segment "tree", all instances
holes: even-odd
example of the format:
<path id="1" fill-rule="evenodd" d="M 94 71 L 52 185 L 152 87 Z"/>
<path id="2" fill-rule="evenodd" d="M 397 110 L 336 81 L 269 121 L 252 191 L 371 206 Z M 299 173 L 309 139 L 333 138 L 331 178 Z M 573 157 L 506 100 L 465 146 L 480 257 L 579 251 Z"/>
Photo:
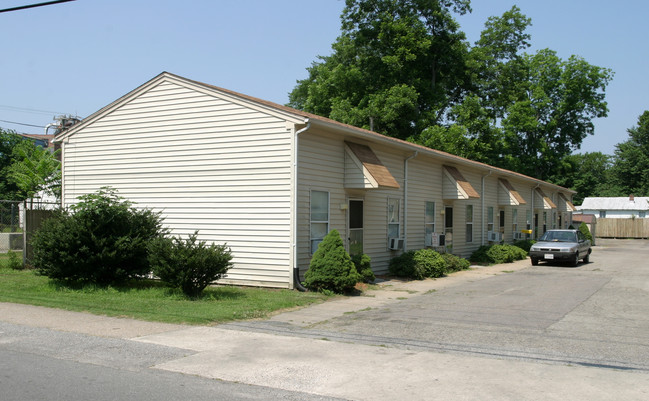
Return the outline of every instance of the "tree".
<path id="1" fill-rule="evenodd" d="M 557 167 L 553 172 L 548 179 L 552 183 L 575 190 L 577 193 L 573 198 L 573 202 L 580 205 L 585 197 L 598 196 L 617 196 L 618 188 L 612 184 L 610 175 L 612 163 L 612 157 L 599 152 L 591 152 L 593 153 L 576 154 L 568 156 L 561 160 Z"/>
<path id="2" fill-rule="evenodd" d="M 462 104 L 455 107 L 452 124 L 464 126 L 468 138 L 481 143 L 483 152 L 471 156 L 490 164 L 506 168 L 546 180 L 558 166 L 563 159 L 579 148 L 584 138 L 594 132 L 593 119 L 606 116 L 605 89 L 613 73 L 608 69 L 591 65 L 580 57 L 572 56 L 567 60 L 560 59 L 554 51 L 545 48 L 533 54 L 521 53 L 530 46 L 531 36 L 524 31 L 531 25 L 531 20 L 523 15 L 515 5 L 500 17 L 489 17 L 480 38 L 471 49 L 468 64 L 474 86 Z M 450 149 L 444 145 L 443 150 Z"/>
<path id="3" fill-rule="evenodd" d="M 4 200 L 19 200 L 20 198 L 18 194 L 19 189 L 14 182 L 9 181 L 7 168 L 14 162 L 13 153 L 15 146 L 23 141 L 21 137 L 13 131 L 9 130 L 4 130 L 0 128 L 0 198 Z"/>
<path id="4" fill-rule="evenodd" d="M 61 164 L 56 155 L 40 146 L 35 146 L 34 143 L 28 140 L 23 140 L 14 147 L 12 155 L 14 161 L 6 170 L 9 179 L 18 189 L 17 193 L 21 199 L 33 199 L 35 195 L 41 192 L 60 197 L 61 187 Z"/>
<path id="5" fill-rule="evenodd" d="M 506 168 L 546 180 L 566 157 L 579 148 L 585 137 L 594 133 L 593 119 L 607 116 L 605 89 L 613 75 L 611 70 L 592 65 L 576 55 L 562 61 L 553 50 L 545 49 L 532 54 L 523 53 L 530 45 L 531 37 L 526 31 L 532 22 L 515 6 L 499 17 L 490 17 L 478 41 L 470 47 L 453 15 L 470 12 L 469 0 L 347 0 L 342 16 L 342 34 L 333 45 L 333 55 L 321 58 L 308 69 L 309 78 L 299 81 L 289 97 L 291 106 L 347 123 L 497 166 Z"/>
<path id="6" fill-rule="evenodd" d="M 519 82 L 514 92 L 515 97 L 504 110 L 502 122 L 503 131 L 504 167 L 541 179 L 547 179 L 562 159 L 578 149 L 586 136 L 594 133 L 593 119 L 607 116 L 608 110 L 604 91 L 612 75 L 610 70 L 589 64 L 580 57 L 572 56 L 566 61 L 561 60 L 554 51 L 544 49 L 533 55 L 525 55 L 523 60 L 527 78 Z"/>
<path id="7" fill-rule="evenodd" d="M 619 188 L 623 195 L 649 196 L 649 110 L 644 112 L 638 117 L 638 125 L 627 130 L 629 137 L 627 141 L 617 144 L 615 152 L 612 170 L 613 181 Z"/>
<path id="8" fill-rule="evenodd" d="M 300 81 L 289 96 L 291 106 L 353 125 L 371 129 L 384 134 L 404 139 L 417 134 L 424 128 L 441 122 L 450 106 L 459 101 L 468 82 L 465 69 L 465 59 L 468 51 L 464 36 L 451 13 L 463 14 L 470 11 L 469 0 L 347 0 L 342 16 L 342 34 L 332 46 L 332 56 L 322 57 L 308 69 L 309 77 Z"/>

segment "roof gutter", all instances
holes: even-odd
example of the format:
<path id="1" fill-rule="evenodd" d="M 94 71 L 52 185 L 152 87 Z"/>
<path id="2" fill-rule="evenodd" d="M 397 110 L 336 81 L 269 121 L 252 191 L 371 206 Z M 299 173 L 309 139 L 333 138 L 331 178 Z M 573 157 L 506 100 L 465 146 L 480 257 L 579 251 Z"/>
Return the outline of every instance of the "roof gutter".
<path id="1" fill-rule="evenodd" d="M 355 127 L 332 121 L 331 122 L 318 119 L 307 119 L 315 125 L 327 129 L 334 130 L 359 137 L 376 142 L 380 142 L 392 146 L 397 146 L 410 151 L 415 151 L 455 163 L 460 163 L 464 165 L 485 170 L 490 170 L 504 176 L 514 177 L 520 179 L 522 178 L 534 182 L 538 185 L 543 184 L 557 189 L 563 192 L 574 194 L 576 191 L 518 173 L 479 162 L 474 161 L 440 151 L 427 148 L 424 146 L 411 143 L 405 141 Z"/>

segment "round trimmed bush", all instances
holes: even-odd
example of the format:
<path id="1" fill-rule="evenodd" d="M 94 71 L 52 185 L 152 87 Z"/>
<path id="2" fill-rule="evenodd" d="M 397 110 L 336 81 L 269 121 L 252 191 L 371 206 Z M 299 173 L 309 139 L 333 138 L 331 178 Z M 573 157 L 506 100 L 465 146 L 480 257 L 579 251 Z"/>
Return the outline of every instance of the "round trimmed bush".
<path id="1" fill-rule="evenodd" d="M 435 278 L 445 276 L 447 264 L 446 260 L 437 252 L 430 249 L 422 249 L 415 252 L 414 259 L 416 270 L 423 270 L 426 277 Z"/>
<path id="2" fill-rule="evenodd" d="M 323 292 L 343 293 L 351 291 L 362 278 L 344 247 L 341 237 L 337 230 L 332 230 L 325 237 L 312 257 L 309 268 L 305 274 L 304 283 L 306 287 L 312 290 Z"/>

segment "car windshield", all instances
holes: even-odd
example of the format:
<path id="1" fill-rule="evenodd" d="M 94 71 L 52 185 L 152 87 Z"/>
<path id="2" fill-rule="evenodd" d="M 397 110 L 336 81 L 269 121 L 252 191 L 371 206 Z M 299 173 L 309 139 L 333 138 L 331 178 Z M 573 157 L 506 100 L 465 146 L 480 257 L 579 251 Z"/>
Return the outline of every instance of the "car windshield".
<path id="1" fill-rule="evenodd" d="M 564 231 L 547 231 L 540 239 L 540 241 L 559 242 L 576 242 L 576 236 L 574 232 Z"/>

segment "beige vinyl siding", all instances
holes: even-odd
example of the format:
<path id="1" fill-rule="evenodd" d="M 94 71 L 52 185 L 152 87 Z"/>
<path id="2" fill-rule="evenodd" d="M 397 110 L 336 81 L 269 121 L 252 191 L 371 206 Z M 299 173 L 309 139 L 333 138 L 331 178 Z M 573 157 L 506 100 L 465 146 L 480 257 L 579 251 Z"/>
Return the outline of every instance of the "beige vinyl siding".
<path id="1" fill-rule="evenodd" d="M 425 248 L 425 202 L 435 202 L 435 232 L 439 234 L 443 234 L 444 222 L 441 212 L 444 208 L 444 203 L 442 197 L 442 188 L 443 176 L 442 163 L 432 158 L 424 156 L 419 156 L 408 161 L 408 223 L 407 250 L 414 250 Z"/>
<path id="2" fill-rule="evenodd" d="M 63 199 L 66 206 L 74 203 L 79 195 L 90 193 L 103 186 L 118 188 L 120 195 L 136 203 L 137 207 L 148 207 L 163 213 L 165 225 L 172 229 L 172 234 L 185 236 L 200 229 L 199 239 L 220 244 L 225 243 L 232 248 L 234 265 L 224 281 L 245 284 L 291 287 L 291 250 L 292 138 L 283 119 L 231 101 L 217 94 L 211 95 L 179 83 L 164 81 L 137 94 L 71 136 L 65 146 Z"/>
<path id="3" fill-rule="evenodd" d="M 313 129 L 299 135 L 298 176 L 298 226 L 297 231 L 298 265 L 303 274 L 308 268 L 311 257 L 309 242 L 309 202 L 311 190 L 326 191 L 330 193 L 330 203 L 329 230 L 337 229 L 347 246 L 347 212 L 339 206 L 348 204 L 349 199 L 363 199 L 364 217 L 364 253 L 371 256 L 373 269 L 377 274 L 387 273 L 390 258 L 398 253 L 387 250 L 387 198 L 393 197 L 401 200 L 401 216 L 403 220 L 403 191 L 398 189 L 345 190 L 345 149 L 344 136 Z M 369 145 L 381 161 L 398 181 L 403 178 L 403 157 L 386 152 L 387 148 L 369 143 Z"/>

